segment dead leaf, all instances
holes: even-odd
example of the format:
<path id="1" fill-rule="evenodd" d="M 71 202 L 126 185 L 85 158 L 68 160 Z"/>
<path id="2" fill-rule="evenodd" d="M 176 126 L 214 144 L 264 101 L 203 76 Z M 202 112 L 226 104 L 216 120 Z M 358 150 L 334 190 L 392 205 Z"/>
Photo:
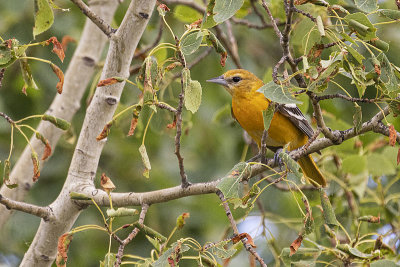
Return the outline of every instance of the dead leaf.
<path id="1" fill-rule="evenodd" d="M 33 182 L 36 182 L 40 176 L 40 169 L 38 156 L 36 152 L 32 151 L 31 156 L 31 157 L 33 164 Z"/>
<path id="2" fill-rule="evenodd" d="M 131 121 L 130 129 L 128 133 L 128 136 L 132 136 L 133 135 L 136 128 L 138 122 L 138 118 L 137 117 L 133 117 Z"/>
<path id="3" fill-rule="evenodd" d="M 231 239 L 233 243 L 234 244 L 238 243 L 240 241 L 245 238 L 246 238 L 249 244 L 254 248 L 256 248 L 256 245 L 255 245 L 253 240 L 251 236 L 247 233 L 242 233 L 236 236 Z"/>
<path id="4" fill-rule="evenodd" d="M 65 233 L 59 238 L 58 243 L 57 250 L 58 250 L 56 259 L 56 263 L 57 267 L 65 267 L 66 265 L 68 256 L 67 255 L 68 249 L 73 237 L 73 235 L 69 233 Z"/>
<path id="5" fill-rule="evenodd" d="M 389 145 L 391 146 L 395 146 L 396 142 L 397 133 L 394 127 L 394 125 L 390 125 L 389 128 Z"/>
<path id="6" fill-rule="evenodd" d="M 296 253 L 298 249 L 301 245 L 303 238 L 302 234 L 301 236 L 300 234 L 297 239 L 293 241 L 291 245 L 290 246 L 290 256 L 291 256 Z"/>
<path id="7" fill-rule="evenodd" d="M 124 81 L 124 79 L 116 77 L 112 77 L 110 78 L 109 78 L 99 81 L 98 85 L 96 86 L 101 87 L 111 85 L 116 83 Z"/>
<path id="8" fill-rule="evenodd" d="M 66 52 L 68 43 L 74 42 L 75 43 L 77 42 L 74 38 L 68 35 L 64 35 L 66 36 L 63 36 L 62 40 L 61 45 L 64 51 L 65 52 Z"/>
<path id="9" fill-rule="evenodd" d="M 166 12 L 169 12 L 170 10 L 167 5 L 163 4 L 160 4 L 159 7 L 160 8 Z"/>
<path id="10" fill-rule="evenodd" d="M 58 93 L 61 94 L 63 89 L 64 77 L 64 75 L 61 69 L 56 65 L 52 63 L 50 65 L 54 73 L 56 74 L 60 81 L 58 82 L 56 86 L 57 90 Z"/>
<path id="11" fill-rule="evenodd" d="M 111 121 L 107 123 L 104 127 L 102 131 L 96 138 L 97 141 L 99 141 L 105 138 L 109 135 L 111 126 L 112 126 L 113 122 L 114 121 Z"/>
<path id="12" fill-rule="evenodd" d="M 400 147 L 397 154 L 397 165 L 399 165 L 400 161 Z"/>
<path id="13" fill-rule="evenodd" d="M 116 188 L 115 186 L 109 177 L 104 174 L 106 173 L 102 173 L 101 178 L 100 184 L 104 191 L 108 194 Z"/>
<path id="14" fill-rule="evenodd" d="M 176 118 L 174 118 L 174 121 L 172 123 L 168 124 L 167 123 L 167 128 L 170 129 L 171 129 L 176 127 Z"/>
<path id="15" fill-rule="evenodd" d="M 177 218 L 176 225 L 177 229 L 182 229 L 185 224 L 186 219 L 190 217 L 190 213 L 183 213 Z"/>
<path id="16" fill-rule="evenodd" d="M 53 47 L 52 52 L 56 54 L 60 59 L 63 63 L 65 56 L 64 50 L 62 45 L 57 39 L 57 38 L 53 36 L 54 37 L 52 37 L 46 41 L 46 45 L 50 45 L 48 44 L 53 43 Z"/>
<path id="17" fill-rule="evenodd" d="M 222 52 L 224 53 L 220 53 L 221 57 L 220 59 L 220 63 L 222 67 L 225 67 L 225 65 L 227 57 L 227 52 Z"/>

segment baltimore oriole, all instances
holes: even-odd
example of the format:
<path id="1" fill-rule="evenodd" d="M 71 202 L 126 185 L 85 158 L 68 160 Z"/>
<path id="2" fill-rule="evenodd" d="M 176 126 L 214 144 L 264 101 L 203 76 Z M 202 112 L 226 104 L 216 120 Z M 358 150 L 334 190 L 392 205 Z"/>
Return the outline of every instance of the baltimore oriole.
<path id="1" fill-rule="evenodd" d="M 265 97 L 262 93 L 256 91 L 263 86 L 263 82 L 252 73 L 242 69 L 235 69 L 227 72 L 221 76 L 206 81 L 222 85 L 232 95 L 232 114 L 242 127 L 260 147 L 264 128 L 262 111 L 268 108 L 271 101 Z M 295 104 L 280 104 L 276 109 L 269 128 L 266 144 L 269 149 L 275 151 L 288 144 L 288 151 L 296 149 L 306 144 L 308 140 L 314 133 L 309 123 L 300 110 Z M 299 159 L 298 162 L 305 176 L 315 185 L 326 186 L 326 181 L 310 155 L 308 155 Z"/>

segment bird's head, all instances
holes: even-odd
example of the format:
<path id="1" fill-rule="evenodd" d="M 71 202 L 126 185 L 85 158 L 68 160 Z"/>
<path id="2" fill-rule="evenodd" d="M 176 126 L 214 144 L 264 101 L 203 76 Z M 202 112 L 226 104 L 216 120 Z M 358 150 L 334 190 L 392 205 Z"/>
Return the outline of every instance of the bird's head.
<path id="1" fill-rule="evenodd" d="M 264 83 L 252 73 L 246 70 L 240 69 L 233 69 L 235 70 L 230 70 L 218 77 L 207 80 L 207 82 L 212 82 L 224 86 L 227 91 L 232 95 L 236 92 L 254 91 L 260 88 Z"/>

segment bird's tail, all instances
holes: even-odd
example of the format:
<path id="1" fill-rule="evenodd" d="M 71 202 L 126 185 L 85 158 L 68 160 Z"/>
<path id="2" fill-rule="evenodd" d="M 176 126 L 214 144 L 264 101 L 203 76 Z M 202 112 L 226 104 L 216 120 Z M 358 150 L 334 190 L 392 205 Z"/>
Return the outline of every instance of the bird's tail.
<path id="1" fill-rule="evenodd" d="M 315 186 L 319 187 L 320 186 L 325 187 L 326 185 L 326 181 L 324 177 L 321 173 L 316 164 L 312 158 L 311 155 L 308 155 L 304 157 L 299 159 L 298 162 L 302 170 L 304 175 L 308 178 L 309 182 Z"/>

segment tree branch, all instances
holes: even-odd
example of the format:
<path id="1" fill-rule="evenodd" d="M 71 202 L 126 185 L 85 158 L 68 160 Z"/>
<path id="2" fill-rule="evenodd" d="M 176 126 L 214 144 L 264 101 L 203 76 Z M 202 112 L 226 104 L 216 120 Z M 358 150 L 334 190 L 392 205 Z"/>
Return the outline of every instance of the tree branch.
<path id="1" fill-rule="evenodd" d="M 11 209 L 21 211 L 41 218 L 45 221 L 49 221 L 53 219 L 54 219 L 51 208 L 47 207 L 42 207 L 22 202 L 16 201 L 13 200 L 3 196 L 0 193 L 0 203 L 4 205 L 7 209 Z"/>
<path id="2" fill-rule="evenodd" d="M 81 103 L 81 99 L 86 89 L 105 46 L 107 38 L 90 19 L 86 19 L 85 25 L 80 40 L 65 74 L 63 93 L 60 95 L 57 93 L 51 105 L 45 113 L 71 122 L 74 115 L 80 107 Z M 28 193 L 33 184 L 32 178 L 33 169 L 31 159 L 31 148 L 27 145 L 12 170 L 10 176 L 10 182 L 19 184 L 18 188 L 10 189 L 3 184 L 0 190 L 0 194 L 13 200 L 22 201 Z M 107 21 L 111 21 L 117 6 L 117 1 L 111 0 L 106 1 L 98 0 L 92 0 L 93 10 Z M 47 139 L 53 149 L 56 145 L 63 132 L 52 124 L 45 121 L 41 121 L 36 129 L 39 132 Z M 37 153 L 39 158 L 43 156 L 44 148 L 42 142 L 33 136 L 30 141 L 32 147 Z M 0 229 L 3 227 L 13 212 L 0 205 Z M 41 161 L 39 166 L 42 168 L 45 162 Z"/>
<path id="3" fill-rule="evenodd" d="M 105 34 L 109 38 L 117 31 L 111 27 L 105 20 L 96 14 L 81 0 L 71 0 L 82 12 L 85 15 Z"/>

